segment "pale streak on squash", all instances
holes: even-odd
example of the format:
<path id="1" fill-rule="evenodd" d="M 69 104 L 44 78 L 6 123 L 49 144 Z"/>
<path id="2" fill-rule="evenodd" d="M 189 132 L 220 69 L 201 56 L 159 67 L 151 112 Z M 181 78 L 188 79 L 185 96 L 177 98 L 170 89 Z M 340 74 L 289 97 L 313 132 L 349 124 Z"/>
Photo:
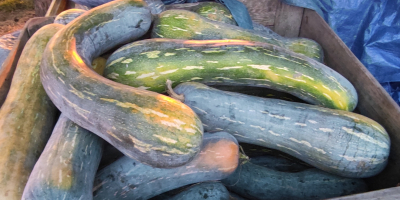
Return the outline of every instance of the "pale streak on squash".
<path id="1" fill-rule="evenodd" d="M 0 199 L 14 200 L 20 200 L 22 195 L 23 190 L 36 161 L 39 157 L 51 133 L 55 121 L 57 110 L 48 97 L 41 83 L 39 74 L 35 72 L 39 70 L 41 58 L 47 43 L 54 34 L 64 26 L 57 23 L 41 27 L 29 40 L 25 46 L 18 63 L 7 98 L 0 110 L 0 184 Z M 30 95 L 28 100 L 25 95 Z"/>

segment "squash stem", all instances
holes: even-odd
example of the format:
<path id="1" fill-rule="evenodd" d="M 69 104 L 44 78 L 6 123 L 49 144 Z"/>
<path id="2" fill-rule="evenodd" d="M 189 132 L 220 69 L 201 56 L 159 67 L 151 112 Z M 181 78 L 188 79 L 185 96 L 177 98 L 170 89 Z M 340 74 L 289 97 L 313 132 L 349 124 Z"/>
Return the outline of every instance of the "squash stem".
<path id="1" fill-rule="evenodd" d="M 168 79 L 167 79 L 166 83 L 168 91 L 167 89 L 167 93 L 171 96 L 170 97 L 180 101 L 183 102 L 184 102 L 184 95 L 181 94 L 181 95 L 176 94 L 173 90 L 172 87 L 172 81 Z"/>
<path id="2" fill-rule="evenodd" d="M 242 165 L 248 162 L 250 159 L 245 153 L 241 145 L 239 145 L 240 149 L 239 156 L 239 161 L 240 165 Z"/>

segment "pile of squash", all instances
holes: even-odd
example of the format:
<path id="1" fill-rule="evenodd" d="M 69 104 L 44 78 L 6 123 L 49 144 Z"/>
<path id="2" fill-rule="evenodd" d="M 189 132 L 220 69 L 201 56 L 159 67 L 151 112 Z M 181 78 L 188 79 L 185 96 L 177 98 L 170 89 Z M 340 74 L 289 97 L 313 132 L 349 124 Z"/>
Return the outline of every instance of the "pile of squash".
<path id="1" fill-rule="evenodd" d="M 314 41 L 303 38 L 284 38 L 264 28 L 249 30 L 238 27 L 227 9 L 220 4 L 207 2 L 164 7 L 161 1 L 116 0 L 85 11 L 75 9 L 64 12 L 57 17 L 54 24 L 44 26 L 31 37 L 24 49 L 18 64 L 7 99 L 0 109 L 0 199 L 227 199 L 321 199 L 368 191 L 362 179 L 382 172 L 388 161 L 390 139 L 382 126 L 367 117 L 354 113 L 358 99 L 356 89 L 344 77 L 323 64 L 323 49 Z M 248 158 L 249 148 L 241 152 L 239 144 L 254 144 L 257 148 L 282 154 L 291 159 L 269 155 Z"/>

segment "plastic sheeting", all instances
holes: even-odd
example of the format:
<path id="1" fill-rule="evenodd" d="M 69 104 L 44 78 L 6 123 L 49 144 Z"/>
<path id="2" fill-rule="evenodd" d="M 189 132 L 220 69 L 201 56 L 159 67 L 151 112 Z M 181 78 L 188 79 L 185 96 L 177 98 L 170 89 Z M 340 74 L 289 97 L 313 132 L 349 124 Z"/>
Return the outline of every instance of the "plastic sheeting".
<path id="1" fill-rule="evenodd" d="M 383 86 L 396 102 L 400 105 L 400 16 L 398 12 L 400 9 L 400 0 L 312 0 L 281 0 L 288 4 L 312 9 L 318 12 L 349 48 Z"/>
<path id="2" fill-rule="evenodd" d="M 8 56 L 19 36 L 21 31 L 19 30 L 12 33 L 4 35 L 0 37 L 0 70 L 2 69 L 4 61 L 6 60 Z"/>

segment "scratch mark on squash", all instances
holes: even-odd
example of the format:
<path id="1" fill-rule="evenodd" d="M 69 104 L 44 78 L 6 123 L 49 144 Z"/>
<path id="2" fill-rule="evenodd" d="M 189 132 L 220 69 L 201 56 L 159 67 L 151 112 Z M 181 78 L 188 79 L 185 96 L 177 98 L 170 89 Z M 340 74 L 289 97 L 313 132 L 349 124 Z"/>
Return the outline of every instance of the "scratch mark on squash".
<path id="1" fill-rule="evenodd" d="M 162 135 L 153 134 L 153 136 L 159 139 L 164 142 L 168 143 L 173 144 L 177 143 L 177 141 L 173 139 L 161 136 Z"/>

